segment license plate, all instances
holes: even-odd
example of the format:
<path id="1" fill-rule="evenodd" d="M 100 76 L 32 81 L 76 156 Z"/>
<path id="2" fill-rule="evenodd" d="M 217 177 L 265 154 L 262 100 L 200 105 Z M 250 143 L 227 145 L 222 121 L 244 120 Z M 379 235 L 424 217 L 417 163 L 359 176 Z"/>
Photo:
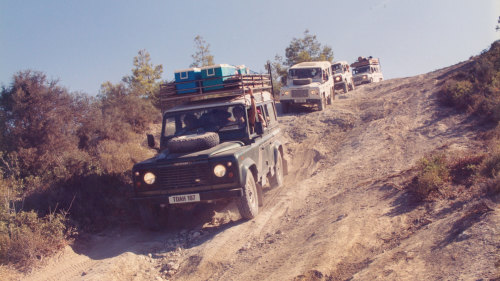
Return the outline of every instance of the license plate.
<path id="1" fill-rule="evenodd" d="M 295 99 L 295 101 L 294 99 L 295 103 L 305 103 L 306 101 L 306 99 Z"/>
<path id="2" fill-rule="evenodd" d="M 181 195 L 169 196 L 169 203 L 172 204 L 187 203 L 192 202 L 196 202 L 200 201 L 200 197 L 199 194 L 187 194 L 185 195 Z"/>

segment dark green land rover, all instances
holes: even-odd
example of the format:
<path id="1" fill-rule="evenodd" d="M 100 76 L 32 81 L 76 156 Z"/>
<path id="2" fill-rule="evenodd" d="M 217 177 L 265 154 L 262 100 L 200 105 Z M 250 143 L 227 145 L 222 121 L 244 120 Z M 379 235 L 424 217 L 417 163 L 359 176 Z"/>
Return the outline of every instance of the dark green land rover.
<path id="1" fill-rule="evenodd" d="M 159 143 L 158 154 L 154 157 L 134 165 L 133 170 L 134 193 L 133 198 L 138 205 L 143 223 L 148 228 L 159 229 L 165 221 L 165 211 L 181 204 L 192 204 L 230 198 L 236 201 L 241 216 L 245 219 L 252 219 L 257 215 L 263 203 L 262 187 L 268 183 L 273 187 L 281 186 L 287 165 L 283 157 L 285 149 L 280 141 L 280 131 L 274 101 L 271 94 L 266 90 L 255 88 L 255 94 L 250 88 L 242 88 L 225 95 L 213 95 L 190 99 L 164 112 L 162 130 Z M 148 134 L 148 146 L 155 147 L 154 137 Z"/>

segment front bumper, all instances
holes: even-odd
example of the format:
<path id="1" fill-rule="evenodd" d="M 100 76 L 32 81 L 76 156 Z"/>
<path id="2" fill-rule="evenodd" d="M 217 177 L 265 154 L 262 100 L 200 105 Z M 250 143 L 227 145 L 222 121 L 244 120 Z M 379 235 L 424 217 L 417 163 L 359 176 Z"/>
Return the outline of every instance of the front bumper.
<path id="1" fill-rule="evenodd" d="M 363 79 L 363 77 L 356 77 L 354 78 L 353 79 L 354 85 L 358 85 L 370 83 L 370 81 L 371 77 L 366 77 L 368 78 Z"/>
<path id="2" fill-rule="evenodd" d="M 281 98 L 280 103 L 285 104 L 283 103 L 292 104 L 300 105 L 305 104 L 317 104 L 321 103 L 321 99 L 317 98 L 319 99 L 314 98 L 316 99 L 282 99 Z"/>
<path id="3" fill-rule="evenodd" d="M 185 192 L 172 194 L 168 194 L 160 190 L 149 192 L 136 192 L 134 196 L 131 199 L 135 201 L 139 201 L 142 202 L 147 201 L 148 203 L 159 204 L 170 204 L 168 198 L 173 195 L 182 195 L 189 194 L 198 193 L 200 197 L 200 202 L 207 201 L 217 200 L 231 198 L 238 198 L 242 196 L 242 188 L 234 188 L 230 189 L 210 190 L 203 191 L 193 192 Z M 190 202 L 193 203 L 198 203 L 196 202 Z"/>

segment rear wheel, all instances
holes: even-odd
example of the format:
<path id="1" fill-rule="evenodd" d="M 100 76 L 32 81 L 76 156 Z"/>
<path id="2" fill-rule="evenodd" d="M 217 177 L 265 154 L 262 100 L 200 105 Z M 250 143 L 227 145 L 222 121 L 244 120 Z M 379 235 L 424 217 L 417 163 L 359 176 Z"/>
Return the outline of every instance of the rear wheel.
<path id="1" fill-rule="evenodd" d="M 259 206 L 257 189 L 255 181 L 252 172 L 248 169 L 246 177 L 245 185 L 243 189 L 243 194 L 241 198 L 237 199 L 236 203 L 240 214 L 244 219 L 252 219 L 257 216 L 258 212 L 258 206 Z"/>
<path id="2" fill-rule="evenodd" d="M 275 171 L 274 175 L 270 178 L 270 184 L 272 188 L 280 187 L 283 183 L 283 170 L 282 157 L 280 152 L 278 152 L 278 154 L 275 165 Z"/>

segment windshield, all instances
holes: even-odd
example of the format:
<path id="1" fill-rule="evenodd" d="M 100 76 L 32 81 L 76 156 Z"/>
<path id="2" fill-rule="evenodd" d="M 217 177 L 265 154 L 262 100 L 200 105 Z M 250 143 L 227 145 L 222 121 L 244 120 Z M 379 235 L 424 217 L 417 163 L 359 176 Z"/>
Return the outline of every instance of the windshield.
<path id="1" fill-rule="evenodd" d="M 205 108 L 181 112 L 167 113 L 164 118 L 163 127 L 163 136 L 168 139 L 174 137 L 185 135 L 200 134 L 207 132 L 217 132 L 221 141 L 234 140 L 238 140 L 244 137 L 246 132 L 247 116 L 246 111 L 243 105 L 234 105 L 229 106 L 210 108 Z"/>
<path id="2" fill-rule="evenodd" d="M 341 64 L 336 64 L 332 66 L 332 69 L 335 75 L 336 74 L 343 73 L 342 66 Z"/>
<path id="3" fill-rule="evenodd" d="M 369 72 L 370 67 L 369 66 L 365 66 L 363 67 L 362 67 L 354 69 L 354 74 Z"/>
<path id="4" fill-rule="evenodd" d="M 299 68 L 297 69 L 291 69 L 289 70 L 289 74 L 290 78 L 295 79 L 309 78 L 313 78 L 321 79 L 321 69 L 319 68 Z"/>

